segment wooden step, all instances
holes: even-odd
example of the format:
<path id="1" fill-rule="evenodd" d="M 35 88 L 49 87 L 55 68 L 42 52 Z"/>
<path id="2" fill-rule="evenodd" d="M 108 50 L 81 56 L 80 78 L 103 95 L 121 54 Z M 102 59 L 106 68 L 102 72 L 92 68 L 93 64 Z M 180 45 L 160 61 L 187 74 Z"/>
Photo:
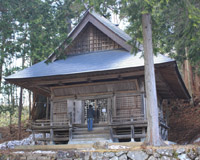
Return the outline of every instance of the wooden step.
<path id="1" fill-rule="evenodd" d="M 86 128 L 73 128 L 73 132 L 104 132 L 109 131 L 109 128 L 93 128 L 93 130 L 92 131 L 88 131 L 88 129 Z"/>
<path id="2" fill-rule="evenodd" d="M 80 138 L 90 139 L 91 138 L 107 138 L 111 136 L 108 134 L 88 134 L 84 135 L 78 134 L 80 135 L 73 135 L 73 137 L 72 135 L 73 139 Z"/>
<path id="3" fill-rule="evenodd" d="M 125 135 L 113 135 L 114 138 L 124 139 L 128 138 L 131 138 L 131 135 L 129 134 Z M 145 138 L 146 136 L 146 134 L 138 134 L 133 136 L 135 137 L 133 138 Z"/>
<path id="4" fill-rule="evenodd" d="M 101 124 L 93 124 L 94 129 L 96 127 L 108 127 L 108 123 L 103 123 Z M 83 128 L 87 128 L 87 124 L 73 124 L 73 127 Z"/>
<path id="5" fill-rule="evenodd" d="M 76 131 L 74 132 L 73 130 L 73 135 L 77 135 L 80 134 L 84 135 L 91 134 L 107 134 L 105 133 L 109 134 L 111 132 L 108 130 L 101 130 L 99 131 L 95 130 L 91 131 L 85 130 L 87 131 L 80 131 L 82 132 Z"/>

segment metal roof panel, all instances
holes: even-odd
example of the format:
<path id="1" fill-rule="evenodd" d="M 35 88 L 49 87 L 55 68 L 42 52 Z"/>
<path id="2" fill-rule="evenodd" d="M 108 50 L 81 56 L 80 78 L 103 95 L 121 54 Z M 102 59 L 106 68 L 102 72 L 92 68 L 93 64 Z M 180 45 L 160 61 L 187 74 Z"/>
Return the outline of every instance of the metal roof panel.
<path id="1" fill-rule="evenodd" d="M 64 75 L 75 74 L 92 72 L 103 71 L 114 70 L 119 69 L 132 68 L 137 67 L 144 66 L 144 60 L 141 52 L 137 53 L 136 55 L 132 54 L 129 52 L 121 50 L 111 50 L 109 51 L 101 51 L 84 54 L 77 55 L 73 56 L 68 56 L 66 59 L 58 60 L 48 64 L 45 63 L 45 61 L 40 62 L 32 66 L 7 77 L 4 79 L 16 79 L 29 78 L 44 77 L 49 76 Z M 154 56 L 154 63 L 156 64 L 160 64 L 173 61 L 175 61 L 163 55 L 159 54 L 158 56 Z"/>

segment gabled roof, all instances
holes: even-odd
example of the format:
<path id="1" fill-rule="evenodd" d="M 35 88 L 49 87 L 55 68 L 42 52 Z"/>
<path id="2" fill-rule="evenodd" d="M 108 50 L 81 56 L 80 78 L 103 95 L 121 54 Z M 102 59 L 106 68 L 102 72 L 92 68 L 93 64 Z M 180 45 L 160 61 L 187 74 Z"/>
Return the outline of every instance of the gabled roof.
<path id="1" fill-rule="evenodd" d="M 76 42 L 75 38 L 79 39 L 78 35 L 84 38 L 80 33 L 85 31 L 84 28 L 90 25 L 94 26 L 109 38 L 121 46 L 122 50 L 118 49 L 106 50 L 93 52 L 89 50 L 90 52 L 72 55 L 68 55 L 66 59 L 58 60 L 57 61 L 56 56 L 54 53 L 48 58 L 54 62 L 47 64 L 43 61 L 32 66 L 17 73 L 7 77 L 5 79 L 12 83 L 16 84 L 28 89 L 41 93 L 45 95 L 50 96 L 50 90 L 46 83 L 52 80 L 51 85 L 60 85 L 56 83 L 59 79 L 75 77 L 84 76 L 88 78 L 93 76 L 91 75 L 102 75 L 111 73 L 115 72 L 120 75 L 121 73 L 129 71 L 137 70 L 144 71 L 144 60 L 142 57 L 142 51 L 136 54 L 131 54 L 131 46 L 126 42 L 131 39 L 127 34 L 114 25 L 109 21 L 94 12 L 87 12 L 81 21 L 74 29 L 70 34 L 69 37 Z M 158 79 L 159 83 L 157 83 L 158 88 L 157 89 L 163 97 L 168 98 L 173 97 L 172 94 L 162 87 L 159 87 L 159 85 L 163 86 L 163 83 L 168 84 L 173 92 L 180 98 L 189 98 L 190 96 L 184 84 L 177 68 L 177 65 L 175 61 L 165 56 L 159 54 L 156 56 L 154 56 L 154 60 L 155 68 L 159 73 L 160 77 L 161 80 Z M 69 44 L 64 48 L 69 51 Z M 66 45 L 65 42 L 59 47 L 62 47 Z M 43 86 L 38 82 L 42 80 Z M 80 52 L 83 52 L 82 48 Z M 140 76 L 144 74 L 143 72 Z"/>
<path id="2" fill-rule="evenodd" d="M 144 60 L 142 56 L 142 52 L 140 52 L 136 55 L 132 54 L 129 52 L 122 50 L 111 50 L 109 51 L 102 51 L 94 52 L 72 56 L 68 56 L 66 59 L 54 61 L 54 62 L 47 64 L 43 61 L 21 71 L 17 73 L 7 77 L 5 79 L 12 83 L 22 86 L 31 90 L 34 90 L 36 88 L 31 88 L 31 83 L 37 83 L 38 79 L 44 80 L 44 84 L 49 81 L 58 79 L 64 77 L 62 76 L 69 77 L 84 75 L 89 75 L 94 73 L 99 75 L 103 74 L 107 72 L 111 73 L 117 71 L 121 73 L 125 72 L 129 70 L 144 70 Z M 177 68 L 176 62 L 172 59 L 160 54 L 156 55 L 158 56 L 154 56 L 154 61 L 156 70 L 160 73 L 164 80 L 168 84 L 172 87 L 173 93 L 175 93 L 177 97 L 182 98 L 188 98 L 190 97 L 184 84 Z M 157 89 L 161 96 L 169 98 L 173 98 L 173 95 L 167 91 L 163 91 L 163 87 L 160 87 L 158 82 L 157 85 Z M 42 86 L 38 85 L 37 88 L 41 93 Z M 164 83 L 161 79 L 160 83 L 162 84 Z"/>
<path id="3" fill-rule="evenodd" d="M 107 71 L 111 70 L 122 69 L 138 67 L 144 66 L 144 60 L 142 56 L 141 58 L 141 52 L 136 55 L 132 54 L 129 52 L 121 50 L 111 50 L 109 51 L 103 51 L 95 52 L 73 56 L 68 56 L 66 59 L 54 61 L 54 62 L 47 64 L 43 61 L 32 66 L 17 73 L 10 76 L 6 77 L 6 80 L 13 79 L 29 78 L 44 77 L 50 76 L 65 75 L 76 74 L 92 72 Z M 175 61 L 173 60 L 160 54 L 158 56 L 154 56 L 154 63 L 156 64 L 160 64 Z"/>
<path id="4" fill-rule="evenodd" d="M 93 11 L 94 12 L 87 11 L 80 22 L 78 24 L 70 33 L 68 37 L 68 38 L 72 39 L 72 41 L 76 38 L 88 23 L 90 23 L 96 27 L 114 41 L 122 46 L 125 50 L 130 51 L 131 51 L 131 44 L 130 46 L 127 42 L 132 39 L 131 38 L 131 37 L 123 31 L 118 27 L 108 20 L 102 16 L 101 16 Z M 54 53 L 49 56 L 49 57 L 52 61 L 56 60 L 56 54 Z M 68 44 L 67 46 L 64 41 L 57 49 L 62 46 L 65 45 L 66 45 L 65 48 L 66 50 L 69 46 Z"/>
<path id="5" fill-rule="evenodd" d="M 103 24 L 107 27 L 113 32 L 115 33 L 126 41 L 132 40 L 130 39 L 132 38 L 118 27 L 111 22 L 109 20 L 93 11 L 94 12 L 90 12 L 91 15 L 93 16 Z"/>

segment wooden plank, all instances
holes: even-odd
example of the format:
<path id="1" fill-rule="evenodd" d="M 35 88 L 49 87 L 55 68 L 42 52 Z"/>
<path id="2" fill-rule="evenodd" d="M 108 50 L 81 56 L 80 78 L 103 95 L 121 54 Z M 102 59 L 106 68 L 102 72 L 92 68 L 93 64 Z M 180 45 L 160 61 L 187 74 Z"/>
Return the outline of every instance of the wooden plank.
<path id="1" fill-rule="evenodd" d="M 93 82 L 91 83 L 77 84 L 65 86 L 61 86 L 51 87 L 52 89 L 67 88 L 75 87 L 90 86 L 95 86 L 93 85 L 97 86 L 95 85 L 108 84 L 113 84 L 120 83 L 124 83 L 131 82 L 129 83 L 134 82 L 136 85 L 137 80 L 136 79 L 133 79 L 129 80 L 115 80 L 111 82 L 110 81 L 104 82 Z"/>
<path id="2" fill-rule="evenodd" d="M 127 134 L 129 135 L 113 135 L 114 138 L 123 139 L 131 138 L 131 134 Z M 145 138 L 146 136 L 146 134 L 137 134 L 133 137 L 136 138 Z"/>
<path id="3" fill-rule="evenodd" d="M 119 76 L 123 78 L 127 78 L 135 76 L 139 76 L 144 75 L 144 71 L 136 70 L 133 71 L 133 68 L 130 72 L 126 71 L 127 72 L 119 71 L 114 71 L 114 69 L 111 73 L 110 71 L 104 72 L 100 74 L 100 73 L 97 75 L 90 75 L 89 73 L 85 74 L 79 74 L 79 76 L 75 75 L 74 76 L 70 75 L 68 75 L 52 77 L 45 78 L 45 77 L 38 78 L 34 78 L 34 81 L 31 81 L 27 80 L 26 79 L 25 84 L 29 84 L 29 87 L 32 86 L 34 87 L 36 85 L 42 86 L 54 84 L 64 84 L 78 82 L 84 83 L 86 82 L 90 82 L 98 80 L 116 79 L 117 80 Z M 23 84 L 23 80 L 21 80 L 22 82 Z"/>
<path id="4" fill-rule="evenodd" d="M 66 96 L 54 97 L 54 102 L 59 102 L 66 101 L 66 99 L 72 99 L 70 100 L 77 99 L 83 100 L 88 99 L 104 98 L 109 98 L 113 96 L 113 92 L 103 92 L 101 93 L 86 94 L 82 95 L 76 95 Z M 117 91 L 114 96 L 117 95 L 140 95 L 144 92 L 132 91 Z M 112 106 L 114 102 L 114 99 L 112 99 Z"/>

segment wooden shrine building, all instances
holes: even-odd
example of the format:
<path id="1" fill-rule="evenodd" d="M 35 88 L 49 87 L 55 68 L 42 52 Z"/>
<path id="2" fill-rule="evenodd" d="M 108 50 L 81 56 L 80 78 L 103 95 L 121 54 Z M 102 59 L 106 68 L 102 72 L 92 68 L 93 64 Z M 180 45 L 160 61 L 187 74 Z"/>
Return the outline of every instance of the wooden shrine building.
<path id="1" fill-rule="evenodd" d="M 81 143 L 92 142 L 102 140 L 114 142 L 120 142 L 133 140 L 138 141 L 142 141 L 146 138 L 147 124 L 145 103 L 144 74 L 144 61 L 140 52 L 136 54 L 131 54 L 131 47 L 127 42 L 132 38 L 106 19 L 94 12 L 87 12 L 79 23 L 68 36 L 72 40 L 70 44 L 64 43 L 57 48 L 67 55 L 67 59 L 58 59 L 55 53 L 50 55 L 48 59 L 53 62 L 47 64 L 43 61 L 34 65 L 15 74 L 5 78 L 9 82 L 48 97 L 49 100 L 45 106 L 50 112 L 48 119 L 39 119 L 32 122 L 31 128 L 33 133 L 43 133 L 44 137 L 37 140 L 50 141 L 56 143 Z M 167 131 L 168 127 L 164 116 L 163 115 L 162 100 L 176 98 L 189 99 L 190 97 L 178 70 L 176 62 L 168 57 L 161 55 L 154 56 L 156 79 L 156 83 L 159 108 L 160 132 L 163 139 L 167 140 Z M 94 110 L 94 130 L 90 132 L 87 131 L 87 110 L 89 105 L 92 105 Z M 46 136 L 47 132 L 51 137 Z"/>

